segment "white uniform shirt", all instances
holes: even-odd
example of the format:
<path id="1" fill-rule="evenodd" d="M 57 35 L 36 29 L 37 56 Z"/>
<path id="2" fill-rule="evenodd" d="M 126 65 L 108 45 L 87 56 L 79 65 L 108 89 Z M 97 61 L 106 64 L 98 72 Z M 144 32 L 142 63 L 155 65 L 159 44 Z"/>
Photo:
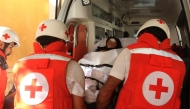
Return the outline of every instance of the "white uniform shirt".
<path id="1" fill-rule="evenodd" d="M 126 81 L 128 76 L 130 65 L 131 51 L 130 53 L 129 49 L 125 48 L 118 56 L 115 62 L 114 63 L 113 68 L 111 70 L 109 75 L 110 75 L 121 80 L 123 80 L 125 77 L 125 81 Z"/>
<path id="2" fill-rule="evenodd" d="M 70 60 L 67 66 L 67 70 L 66 81 L 68 89 L 71 94 L 83 97 L 84 95 L 84 89 L 85 85 L 84 83 L 85 79 L 83 71 L 80 65 L 76 62 L 71 60 L 71 62 Z"/>

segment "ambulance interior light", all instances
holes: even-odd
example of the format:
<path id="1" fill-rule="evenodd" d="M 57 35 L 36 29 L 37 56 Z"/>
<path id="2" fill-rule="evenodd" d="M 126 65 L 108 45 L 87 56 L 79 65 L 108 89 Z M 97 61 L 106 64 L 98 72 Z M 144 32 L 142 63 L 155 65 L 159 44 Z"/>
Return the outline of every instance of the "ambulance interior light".
<path id="1" fill-rule="evenodd" d="M 84 6 L 86 6 L 91 4 L 91 0 L 82 0 L 83 7 Z"/>

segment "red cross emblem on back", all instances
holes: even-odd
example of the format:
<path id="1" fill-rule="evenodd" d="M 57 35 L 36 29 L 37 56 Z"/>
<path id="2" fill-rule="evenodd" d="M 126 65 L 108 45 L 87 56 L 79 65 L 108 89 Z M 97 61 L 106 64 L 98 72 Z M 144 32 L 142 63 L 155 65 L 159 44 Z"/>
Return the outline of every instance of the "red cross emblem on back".
<path id="1" fill-rule="evenodd" d="M 162 20 L 157 20 L 160 24 L 164 24 L 166 23 Z"/>
<path id="2" fill-rule="evenodd" d="M 33 79 L 32 82 L 31 86 L 25 86 L 25 91 L 30 91 L 30 98 L 35 98 L 35 93 L 38 91 L 42 92 L 42 86 L 36 86 L 37 79 Z"/>
<path id="3" fill-rule="evenodd" d="M 165 92 L 166 94 L 168 91 L 168 87 L 166 87 L 162 86 L 162 79 L 161 78 L 157 78 L 157 85 L 150 85 L 149 90 L 155 91 L 156 93 L 155 97 L 156 99 L 160 99 L 161 97 L 161 93 Z"/>
<path id="4" fill-rule="evenodd" d="M 6 41 L 9 37 L 10 39 L 10 37 L 7 33 L 2 36 L 5 38 Z"/>
<path id="5" fill-rule="evenodd" d="M 42 31 L 48 27 L 44 24 L 43 23 L 39 29 L 41 29 L 41 31 Z"/>

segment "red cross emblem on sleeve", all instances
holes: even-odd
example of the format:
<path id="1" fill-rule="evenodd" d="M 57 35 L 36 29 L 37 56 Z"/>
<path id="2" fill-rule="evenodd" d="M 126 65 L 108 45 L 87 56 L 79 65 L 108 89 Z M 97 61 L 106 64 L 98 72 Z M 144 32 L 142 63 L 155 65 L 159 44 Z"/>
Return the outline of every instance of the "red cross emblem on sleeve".
<path id="1" fill-rule="evenodd" d="M 10 37 L 7 33 L 2 36 L 5 38 L 6 41 L 9 37 L 10 39 Z"/>
<path id="2" fill-rule="evenodd" d="M 162 20 L 157 20 L 160 24 L 164 24 L 166 23 Z"/>
<path id="3" fill-rule="evenodd" d="M 41 29 L 41 31 L 42 31 L 48 27 L 44 24 L 43 23 L 39 29 Z"/>

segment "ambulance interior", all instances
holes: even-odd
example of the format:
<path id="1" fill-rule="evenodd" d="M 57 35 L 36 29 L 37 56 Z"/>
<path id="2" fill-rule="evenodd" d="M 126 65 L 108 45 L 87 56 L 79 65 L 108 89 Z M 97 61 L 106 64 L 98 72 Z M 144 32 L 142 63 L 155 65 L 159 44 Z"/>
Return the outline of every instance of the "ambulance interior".
<path id="1" fill-rule="evenodd" d="M 171 45 L 176 44 L 179 49 L 178 51 L 180 55 L 182 49 L 183 49 L 187 46 L 188 48 L 184 55 L 186 55 L 186 57 L 190 57 L 189 51 L 190 41 L 190 0 L 62 0 L 65 1 L 61 4 L 61 8 L 57 9 L 57 19 L 68 25 L 68 35 L 71 41 L 67 42 L 68 52 L 74 59 L 81 64 L 81 67 L 88 72 L 91 70 L 97 70 L 98 74 L 97 74 L 101 82 L 105 82 L 108 74 L 111 68 L 110 66 L 97 67 L 99 68 L 93 67 L 104 64 L 107 64 L 112 66 L 115 60 L 118 55 L 126 46 L 135 42 L 137 38 L 136 34 L 140 26 L 145 22 L 150 19 L 161 19 L 165 21 L 168 25 L 170 29 L 170 35 Z M 97 46 L 105 46 L 106 40 L 109 37 L 115 37 L 119 38 L 122 44 L 123 48 L 121 49 L 117 49 L 104 52 L 94 52 Z M 128 38 L 123 38 L 123 34 L 124 30 L 128 32 L 130 37 Z M 184 94 L 184 101 L 189 102 L 189 98 Z M 183 92 L 185 93 L 189 91 L 189 87 Z M 99 72 L 105 72 L 105 75 L 99 74 Z M 86 76 L 90 75 L 92 74 L 87 73 Z M 188 105 L 189 103 L 184 103 L 184 105 Z M 186 82 L 190 81 L 187 78 Z M 92 66 L 89 68 L 89 65 L 94 65 Z M 107 35 L 104 35 L 106 31 Z M 88 66 L 82 66 L 87 64 Z"/>
<path id="2" fill-rule="evenodd" d="M 189 28 L 190 22 L 190 5 L 189 0 L 80 0 L 72 1 L 72 0 L 67 2 L 65 1 L 60 11 L 57 19 L 61 20 L 68 25 L 69 31 L 70 36 L 72 40 L 68 44 L 68 48 L 71 55 L 74 59 L 80 63 L 84 71 L 86 77 L 91 77 L 94 79 L 99 80 L 99 82 L 105 83 L 112 66 L 115 60 L 122 49 L 118 49 L 112 50 L 105 52 L 94 52 L 97 46 L 105 46 L 106 40 L 109 37 L 114 37 L 119 38 L 122 44 L 123 48 L 135 42 L 137 38 L 136 34 L 140 26 L 145 22 L 150 19 L 161 19 L 165 21 L 168 25 L 170 30 L 170 35 L 171 45 L 175 51 L 180 57 L 185 58 L 189 57 L 189 41 L 190 32 Z M 130 37 L 128 38 L 123 38 L 123 34 L 124 30 L 128 32 Z M 86 86 L 88 87 L 91 85 L 89 84 Z M 66 11 L 65 7 L 68 7 Z M 184 49 L 186 50 L 184 53 Z M 92 83 L 93 82 L 87 82 Z"/>
<path id="3" fill-rule="evenodd" d="M 68 48 L 71 53 L 76 60 L 77 61 L 83 57 L 86 53 L 94 50 L 94 46 L 98 46 L 97 42 L 104 39 L 108 37 L 115 37 L 120 38 L 120 40 L 124 39 L 123 36 L 123 32 L 126 31 L 129 33 L 130 38 L 137 39 L 136 33 L 141 25 L 147 20 L 155 18 L 164 20 L 168 25 L 170 29 L 170 35 L 171 45 L 175 44 L 184 48 L 186 45 L 189 46 L 189 26 L 190 21 L 189 12 L 190 11 L 189 0 L 69 0 L 65 0 L 58 14 L 57 19 L 62 21 L 68 25 L 69 29 L 70 43 L 68 44 Z M 77 49 L 80 49 L 80 53 L 78 53 Z M 105 36 L 105 32 L 107 33 Z M 89 4 L 84 3 L 90 3 Z"/>

